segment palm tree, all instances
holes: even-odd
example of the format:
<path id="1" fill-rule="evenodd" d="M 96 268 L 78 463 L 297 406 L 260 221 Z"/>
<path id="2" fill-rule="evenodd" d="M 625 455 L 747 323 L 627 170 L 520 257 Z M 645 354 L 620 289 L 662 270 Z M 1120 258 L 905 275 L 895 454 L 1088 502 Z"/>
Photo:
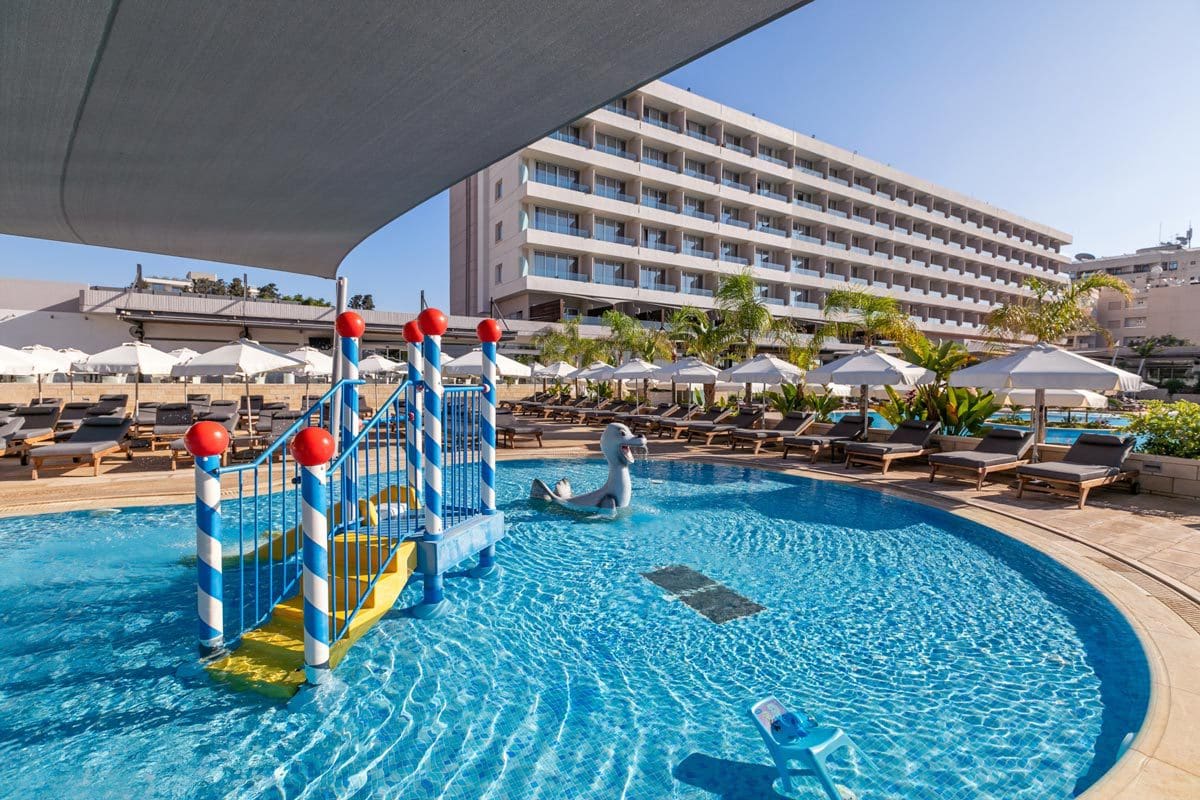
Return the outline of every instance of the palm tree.
<path id="1" fill-rule="evenodd" d="M 721 324 L 734 334 L 744 357 L 749 358 L 755 355 L 758 337 L 778 333 L 781 327 L 759 295 L 759 289 L 748 269 L 738 275 L 722 277 L 715 295 L 716 304 L 721 316 Z"/>
<path id="2" fill-rule="evenodd" d="M 818 333 L 818 338 L 833 336 L 841 340 L 849 340 L 860 334 L 865 346 L 870 347 L 885 339 L 903 343 L 916 342 L 921 336 L 909 317 L 895 298 L 852 289 L 838 289 L 828 293 L 825 300 L 824 309 L 826 316 L 845 317 L 830 321 Z"/>
<path id="3" fill-rule="evenodd" d="M 546 363 L 560 360 L 570 362 L 578 367 L 585 366 L 603 356 L 603 344 L 600 340 L 583 337 L 580 331 L 580 322 L 576 319 L 562 321 L 557 327 L 547 327 L 533 336 L 531 343 L 539 352 L 541 360 Z"/>
<path id="4" fill-rule="evenodd" d="M 1169 334 L 1147 338 L 1131 348 L 1140 358 L 1137 374 L 1142 377 L 1146 365 L 1147 359 L 1162 348 L 1166 347 L 1183 346 L 1190 344 L 1188 340 Z"/>
<path id="5" fill-rule="evenodd" d="M 1033 297 L 1024 297 L 994 310 L 987 319 L 987 329 L 993 335 L 1011 338 L 1032 337 L 1041 342 L 1058 342 L 1073 334 L 1088 333 L 1100 333 L 1110 345 L 1113 337 L 1091 314 L 1096 293 L 1107 288 L 1119 293 L 1127 300 L 1133 297 L 1132 289 L 1124 280 L 1106 273 L 1094 273 L 1065 286 L 1048 283 L 1033 277 L 1026 278 L 1022 285 L 1033 292 Z"/>
<path id="6" fill-rule="evenodd" d="M 668 337 L 677 344 L 683 354 L 697 358 L 707 363 L 715 365 L 725 354 L 729 347 L 731 339 L 731 331 L 716 321 L 707 312 L 692 306 L 684 306 L 674 311 L 668 323 Z M 715 396 L 715 384 L 706 384 L 704 388 L 706 404 L 711 405 Z"/>

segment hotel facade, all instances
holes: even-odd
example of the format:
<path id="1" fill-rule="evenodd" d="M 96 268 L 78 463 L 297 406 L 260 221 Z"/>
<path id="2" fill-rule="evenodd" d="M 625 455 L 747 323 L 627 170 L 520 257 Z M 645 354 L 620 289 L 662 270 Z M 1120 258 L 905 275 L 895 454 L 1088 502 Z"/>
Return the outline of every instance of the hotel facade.
<path id="1" fill-rule="evenodd" d="M 775 313 L 809 329 L 824 320 L 823 301 L 831 290 L 853 288 L 896 297 L 921 330 L 933 338 L 967 339 L 980 336 L 988 311 L 1028 291 L 1020 285 L 1027 276 L 1066 284 L 1069 235 L 662 82 L 653 82 L 477 173 L 451 188 L 451 310 L 457 314 L 502 313 L 507 319 L 545 321 L 578 318 L 587 324 L 611 307 L 654 323 L 685 304 L 710 309 L 721 277 L 750 270 L 762 298 Z"/>

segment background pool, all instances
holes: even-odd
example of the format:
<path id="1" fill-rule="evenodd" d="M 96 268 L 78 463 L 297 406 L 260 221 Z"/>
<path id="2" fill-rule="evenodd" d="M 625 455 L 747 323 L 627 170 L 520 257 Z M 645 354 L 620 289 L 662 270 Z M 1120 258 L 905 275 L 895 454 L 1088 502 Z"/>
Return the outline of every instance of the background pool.
<path id="1" fill-rule="evenodd" d="M 1121 430 L 1106 430 L 1099 429 L 1047 427 L 1045 437 L 1046 443 L 1069 445 L 1075 442 L 1082 433 L 1101 433 L 1120 434 Z M 1104 420 L 1117 429 L 1123 428 L 1129 424 L 1128 418 L 1121 416 L 1101 413 L 1090 415 L 1089 419 L 1095 421 Z M 872 420 L 872 428 L 892 431 L 895 427 L 876 411 L 870 411 L 869 415 Z M 845 410 L 831 413 L 830 418 L 835 421 L 847 415 L 859 413 L 855 410 Z M 1048 418 L 1052 421 L 1064 421 L 1069 417 L 1063 412 L 1048 412 Z M 996 427 L 1023 430 L 1028 430 L 1028 426 L 1002 424 Z M 1070 419 L 1080 421 L 1084 419 L 1082 412 L 1072 412 Z M 1029 412 L 1020 412 L 1015 416 L 1021 416 L 1028 420 Z M 1003 416 L 1014 416 L 1011 412 L 1005 411 Z"/>
<path id="2" fill-rule="evenodd" d="M 614 523 L 589 522 L 533 507 L 524 499 L 531 478 L 569 475 L 579 488 L 600 481 L 604 466 L 590 462 L 508 462 L 501 465 L 501 499 L 511 527 L 498 552 L 506 574 L 495 583 L 454 576 L 447 582 L 455 613 L 431 623 L 392 613 L 356 645 L 336 673 L 337 683 L 282 706 L 213 685 L 179 666 L 191 662 L 194 645 L 192 570 L 180 563 L 194 548 L 189 506 L 0 520 L 0 584 L 7 596 L 0 620 L 0 778 L 10 796 L 167 797 L 576 798 L 774 798 L 770 761 L 744 714 L 751 701 L 772 693 L 848 730 L 870 756 L 836 765 L 835 776 L 865 798 L 1060 798 L 1079 793 L 1112 763 L 1120 738 L 1140 725 L 1148 698 L 1148 669 L 1133 632 L 1113 607 L 1077 576 L 1017 542 L 946 514 L 855 488 L 743 469 L 660 462 L 635 467 L 635 513 Z M 767 607 L 762 613 L 717 626 L 639 575 L 666 564 L 686 564 Z"/>

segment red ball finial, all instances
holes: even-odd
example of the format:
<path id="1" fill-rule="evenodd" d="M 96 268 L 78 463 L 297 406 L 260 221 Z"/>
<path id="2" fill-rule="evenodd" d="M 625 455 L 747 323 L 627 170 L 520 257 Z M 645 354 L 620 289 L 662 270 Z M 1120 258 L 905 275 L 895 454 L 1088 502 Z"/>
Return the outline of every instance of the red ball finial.
<path id="1" fill-rule="evenodd" d="M 208 457 L 221 455 L 226 449 L 230 441 L 229 431 L 222 425 L 214 421 L 201 421 L 192 425 L 185 434 L 184 441 L 188 453 L 195 457 Z"/>
<path id="2" fill-rule="evenodd" d="M 419 315 L 417 321 L 423 334 L 427 336 L 440 336 L 445 332 L 448 327 L 448 320 L 443 312 L 435 308 L 430 307 L 423 310 Z"/>
<path id="3" fill-rule="evenodd" d="M 335 325 L 335 329 L 338 335 L 345 338 L 353 338 L 357 339 L 361 338 L 365 330 L 365 322 L 359 314 L 353 311 L 345 311 L 336 318 Z"/>
<path id="4" fill-rule="evenodd" d="M 476 330 L 478 338 L 482 342 L 499 342 L 502 336 L 502 332 L 500 324 L 494 319 L 490 318 L 486 318 L 479 323 Z"/>
<path id="5" fill-rule="evenodd" d="M 406 342 L 411 343 L 421 343 L 424 337 L 417 321 L 413 320 L 405 324 L 403 330 L 403 335 Z"/>
<path id="6" fill-rule="evenodd" d="M 290 444 L 290 450 L 294 458 L 302 465 L 308 467 L 320 466 L 329 462 L 335 454 L 335 445 L 333 437 L 327 430 L 317 427 L 309 427 L 301 430 L 293 438 Z"/>

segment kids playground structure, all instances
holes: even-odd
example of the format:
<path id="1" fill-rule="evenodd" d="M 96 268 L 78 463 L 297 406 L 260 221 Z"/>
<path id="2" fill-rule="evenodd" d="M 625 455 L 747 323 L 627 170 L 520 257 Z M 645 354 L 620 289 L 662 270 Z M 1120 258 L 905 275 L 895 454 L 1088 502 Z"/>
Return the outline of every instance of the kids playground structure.
<path id="1" fill-rule="evenodd" d="M 495 446 L 496 354 L 501 332 L 496 320 L 486 319 L 477 328 L 484 358 L 480 384 L 442 386 L 440 341 L 448 323 L 443 312 L 429 307 L 405 327 L 408 355 L 408 376 L 367 422 L 359 416 L 358 345 L 366 326 L 358 313 L 344 311 L 336 320 L 342 368 L 330 390 L 250 463 L 221 466 L 229 432 L 216 422 L 197 422 L 186 435 L 187 449 L 195 459 L 197 600 L 200 654 L 209 673 L 218 680 L 280 698 L 291 697 L 303 683 L 319 684 L 342 658 L 351 644 L 394 606 L 411 576 L 419 576 L 423 588 L 421 602 L 407 611 L 417 618 L 431 618 L 448 612 L 443 576 L 450 568 L 478 555 L 469 575 L 483 580 L 498 574 L 494 545 L 504 534 L 504 520 L 495 503 Z"/>

